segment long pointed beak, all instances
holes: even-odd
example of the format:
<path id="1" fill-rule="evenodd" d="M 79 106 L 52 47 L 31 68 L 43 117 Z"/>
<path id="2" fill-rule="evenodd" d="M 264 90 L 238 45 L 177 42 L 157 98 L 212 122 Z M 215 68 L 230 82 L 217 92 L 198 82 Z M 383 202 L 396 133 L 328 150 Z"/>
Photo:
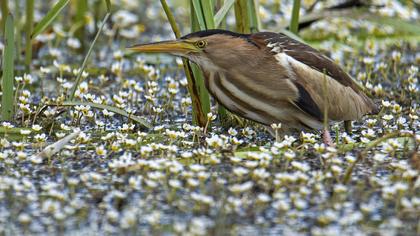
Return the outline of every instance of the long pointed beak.
<path id="1" fill-rule="evenodd" d="M 127 49 L 135 52 L 144 53 L 166 53 L 178 55 L 185 55 L 191 52 L 196 52 L 197 48 L 192 44 L 188 42 L 181 40 L 172 40 L 170 41 L 166 41 L 144 44 L 140 44 L 129 47 Z"/>

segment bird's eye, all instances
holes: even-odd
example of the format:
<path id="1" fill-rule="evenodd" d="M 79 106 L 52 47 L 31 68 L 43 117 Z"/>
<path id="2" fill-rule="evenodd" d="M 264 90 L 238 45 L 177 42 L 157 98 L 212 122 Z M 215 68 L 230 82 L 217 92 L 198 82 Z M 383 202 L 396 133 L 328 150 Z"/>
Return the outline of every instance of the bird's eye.
<path id="1" fill-rule="evenodd" d="M 207 41 L 201 40 L 199 41 L 198 41 L 194 44 L 199 48 L 203 48 L 207 46 Z"/>

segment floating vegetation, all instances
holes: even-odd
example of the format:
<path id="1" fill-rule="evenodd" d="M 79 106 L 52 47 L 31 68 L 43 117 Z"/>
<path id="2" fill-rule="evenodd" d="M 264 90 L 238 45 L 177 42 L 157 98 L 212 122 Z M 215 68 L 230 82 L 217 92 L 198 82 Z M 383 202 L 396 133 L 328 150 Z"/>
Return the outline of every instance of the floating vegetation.
<path id="1" fill-rule="evenodd" d="M 189 85 L 183 69 L 186 61 L 162 55 L 134 55 L 124 51 L 127 46 L 137 43 L 173 38 L 173 33 L 160 1 L 118 1 L 87 1 L 89 9 L 75 8 L 72 1 L 57 1 L 63 7 L 54 7 L 54 1 L 1 1 L 1 23 L 6 26 L 0 45 L 3 55 L 2 64 L 0 142 L 0 235 L 70 234 L 183 235 L 240 235 L 271 234 L 336 235 L 341 234 L 420 235 L 420 167 L 419 72 L 420 52 L 418 47 L 420 34 L 418 4 L 410 1 L 376 0 L 373 4 L 344 14 L 324 13 L 307 28 L 293 21 L 306 21 L 309 13 L 318 13 L 337 1 L 300 1 L 300 18 L 293 1 L 209 1 L 217 6 L 213 12 L 202 12 L 201 24 L 214 20 L 213 25 L 222 28 L 252 30 L 284 28 L 292 23 L 291 31 L 299 32 L 301 39 L 324 52 L 348 71 L 382 107 L 380 113 L 354 122 L 352 132 L 346 133 L 342 124 L 334 124 L 331 129 L 335 147 L 325 146 L 318 131 L 286 134 L 277 133 L 274 139 L 258 124 L 240 120 L 225 122 L 232 115 L 221 113 L 215 101 L 203 115 L 202 127 L 193 122 L 193 111 Z M 183 1 L 170 1 L 167 9 L 176 19 L 181 34 L 190 33 L 190 6 Z M 11 25 L 17 22 L 26 29 L 23 35 L 11 35 Z M 38 26 L 48 14 L 48 8 L 57 11 L 45 27 Z M 12 14 L 24 7 L 30 10 L 11 21 L 8 12 Z M 236 14 L 242 3 L 246 5 L 246 22 Z M 13 37 L 25 43 L 25 47 L 17 49 L 10 41 Z M 75 16 L 78 9 L 84 12 L 84 20 Z M 281 129 L 281 124 L 272 124 L 273 131 Z M 363 12 L 363 18 L 357 19 L 356 11 Z M 32 24 L 25 24 L 25 14 Z M 83 24 L 73 24 L 73 18 Z M 37 36 L 30 38 L 35 28 Z M 77 33 L 83 27 L 84 34 Z"/>

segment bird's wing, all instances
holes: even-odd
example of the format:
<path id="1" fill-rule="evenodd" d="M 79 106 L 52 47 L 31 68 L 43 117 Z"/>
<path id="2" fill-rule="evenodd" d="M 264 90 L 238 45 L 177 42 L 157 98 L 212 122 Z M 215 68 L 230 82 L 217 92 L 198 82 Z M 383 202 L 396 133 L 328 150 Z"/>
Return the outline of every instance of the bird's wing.
<path id="1" fill-rule="evenodd" d="M 260 47 L 264 46 L 270 50 L 278 61 L 287 61 L 293 71 L 296 75 L 296 80 L 294 82 L 299 91 L 299 99 L 295 103 L 299 108 L 317 119 L 322 120 L 324 103 L 323 96 L 323 77 L 328 78 L 327 86 L 329 86 L 327 95 L 331 100 L 327 103 L 330 118 L 339 120 L 356 119 L 369 112 L 376 112 L 377 108 L 370 98 L 368 98 L 350 76 L 329 58 L 313 48 L 282 34 L 267 32 L 262 32 L 253 35 L 254 42 L 258 42 Z M 291 60 L 296 63 L 290 63 Z"/>
<path id="2" fill-rule="evenodd" d="M 361 91 L 358 86 L 349 75 L 345 72 L 334 62 L 329 58 L 317 50 L 309 46 L 291 38 L 283 34 L 280 34 L 268 32 L 261 32 L 259 37 L 265 38 L 267 45 L 274 47 L 276 46 L 280 48 L 281 52 L 283 52 L 289 56 L 300 62 L 305 64 L 310 67 L 322 73 L 324 73 L 334 79 L 341 84 L 345 86 L 350 87 L 357 92 Z"/>

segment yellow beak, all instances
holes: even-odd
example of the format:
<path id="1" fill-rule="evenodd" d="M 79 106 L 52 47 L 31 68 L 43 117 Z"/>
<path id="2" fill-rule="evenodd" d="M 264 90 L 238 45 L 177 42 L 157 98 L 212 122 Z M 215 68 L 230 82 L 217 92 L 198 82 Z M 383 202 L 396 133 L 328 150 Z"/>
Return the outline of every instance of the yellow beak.
<path id="1" fill-rule="evenodd" d="M 178 55 L 185 55 L 191 52 L 195 52 L 199 51 L 197 49 L 192 43 L 181 40 L 173 40 L 169 41 L 165 41 L 146 44 L 141 44 L 132 46 L 126 49 L 141 53 L 168 53 Z"/>

